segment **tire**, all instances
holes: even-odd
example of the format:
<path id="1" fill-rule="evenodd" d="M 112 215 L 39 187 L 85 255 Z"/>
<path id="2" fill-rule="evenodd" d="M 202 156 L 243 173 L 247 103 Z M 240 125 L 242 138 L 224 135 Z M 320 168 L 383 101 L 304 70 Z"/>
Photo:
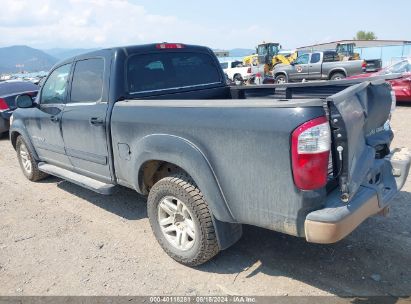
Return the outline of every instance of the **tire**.
<path id="1" fill-rule="evenodd" d="M 159 244 L 167 254 L 179 263 L 189 266 L 196 266 L 205 263 L 217 254 L 220 250 L 218 244 L 210 210 L 201 192 L 190 177 L 185 174 L 178 174 L 161 179 L 152 187 L 148 197 L 147 207 L 149 220 L 154 234 Z"/>
<path id="2" fill-rule="evenodd" d="M 240 82 L 241 85 L 244 81 L 241 75 L 239 74 L 235 74 L 233 77 L 233 83 L 234 81 L 237 85 L 237 82 Z"/>
<path id="3" fill-rule="evenodd" d="M 31 152 L 22 137 L 23 136 L 18 136 L 16 142 L 16 146 L 17 156 L 19 163 L 24 175 L 31 181 L 38 181 L 48 176 L 49 175 L 43 172 L 38 169 L 37 163 L 33 157 Z"/>
<path id="4" fill-rule="evenodd" d="M 346 78 L 345 74 L 341 73 L 334 73 L 330 78 L 330 80 L 340 80 Z"/>
<path id="5" fill-rule="evenodd" d="M 281 84 L 289 82 L 287 81 L 287 77 L 283 74 L 279 74 L 281 75 L 277 75 L 275 78 L 275 84 Z"/>

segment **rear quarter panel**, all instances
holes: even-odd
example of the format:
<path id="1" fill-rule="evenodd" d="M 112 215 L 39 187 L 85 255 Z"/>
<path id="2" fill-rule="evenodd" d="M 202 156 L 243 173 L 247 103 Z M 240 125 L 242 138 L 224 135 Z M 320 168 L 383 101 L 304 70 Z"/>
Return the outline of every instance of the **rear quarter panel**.
<path id="1" fill-rule="evenodd" d="M 323 73 L 324 75 L 328 75 L 328 79 L 333 72 L 339 71 L 343 71 L 347 77 L 354 75 L 361 74 L 362 72 L 362 60 L 353 60 L 351 61 L 327 62 L 323 63 Z"/>
<path id="2" fill-rule="evenodd" d="M 215 176 L 206 176 L 211 179 L 215 178 L 220 188 L 213 191 L 221 191 L 225 201 L 214 201 L 214 196 L 209 193 L 203 193 L 214 211 L 216 204 L 227 204 L 234 222 L 250 224 L 300 236 L 303 232 L 301 220 L 309 210 L 317 209 L 322 203 L 323 192 L 303 194 L 294 187 L 290 159 L 290 134 L 299 125 L 313 118 L 325 115 L 322 106 L 308 107 L 275 107 L 275 102 L 271 101 L 272 106 L 258 106 L 258 102 L 254 101 L 252 106 L 246 99 L 241 101 L 245 106 L 227 107 L 228 102 L 191 100 L 180 104 L 176 101 L 161 101 L 135 100 L 118 102 L 113 109 L 111 125 L 115 165 L 117 178 L 139 189 L 138 178 L 139 165 L 136 161 L 142 138 L 155 134 L 171 135 L 188 142 L 200 150 Z M 201 174 L 207 174 L 194 164 L 187 162 L 179 165 L 192 176 L 201 189 L 203 189 Z M 122 159 L 117 148 L 118 143 L 127 143 L 130 147 L 130 160 Z M 215 216 L 222 221 L 227 219 L 223 214 Z M 187 152 L 181 151 L 183 163 Z M 145 152 L 150 152 L 150 147 L 144 147 Z M 170 146 L 170 152 L 174 148 Z"/>

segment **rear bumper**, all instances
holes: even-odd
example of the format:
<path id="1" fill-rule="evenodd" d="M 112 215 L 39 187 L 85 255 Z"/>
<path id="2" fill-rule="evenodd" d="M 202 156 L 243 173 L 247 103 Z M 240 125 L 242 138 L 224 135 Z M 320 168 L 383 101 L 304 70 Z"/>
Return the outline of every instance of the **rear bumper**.
<path id="1" fill-rule="evenodd" d="M 334 190 L 329 196 L 323 209 L 317 210 L 308 214 L 304 224 L 306 241 L 316 243 L 334 243 L 344 238 L 349 234 L 367 218 L 380 212 L 387 208 L 395 194 L 400 191 L 404 184 L 409 173 L 411 158 L 408 149 L 402 149 L 398 149 L 384 159 L 385 163 L 383 167 L 391 169 L 389 171 L 381 172 L 382 176 L 379 184 L 368 184 L 362 185 L 351 201 L 347 203 L 343 203 L 340 199 L 340 193 L 338 189 Z"/>
<path id="2" fill-rule="evenodd" d="M 393 90 L 394 90 L 396 96 L 396 100 L 398 101 L 411 102 L 411 85 L 408 83 L 401 85 L 397 85 L 393 86 Z"/>

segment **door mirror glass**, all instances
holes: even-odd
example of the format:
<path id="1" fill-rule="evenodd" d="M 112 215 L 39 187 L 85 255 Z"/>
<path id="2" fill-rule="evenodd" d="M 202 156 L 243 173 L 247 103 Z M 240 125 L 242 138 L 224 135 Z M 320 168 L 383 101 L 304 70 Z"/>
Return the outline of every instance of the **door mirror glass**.
<path id="1" fill-rule="evenodd" d="M 27 94 L 21 94 L 23 95 L 18 95 L 15 100 L 17 108 L 29 108 L 33 107 L 34 104 L 31 96 Z"/>

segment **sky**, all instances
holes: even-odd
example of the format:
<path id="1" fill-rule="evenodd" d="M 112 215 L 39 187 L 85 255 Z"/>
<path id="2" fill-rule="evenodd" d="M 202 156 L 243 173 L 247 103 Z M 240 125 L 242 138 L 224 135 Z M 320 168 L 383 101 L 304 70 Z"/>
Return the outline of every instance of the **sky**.
<path id="1" fill-rule="evenodd" d="M 253 48 L 262 41 L 279 42 L 284 48 L 289 49 L 316 43 L 353 38 L 358 30 L 374 31 L 379 39 L 411 40 L 411 0 L 352 0 L 338 1 L 316 0 L 270 1 L 266 0 L 250 1 L 241 0 L 233 1 L 210 0 L 206 1 L 190 0 L 6 0 L 0 0 L 0 47 L 15 45 L 28 45 L 32 47 L 44 49 L 53 48 L 94 48 L 158 42 L 165 41 L 198 44 L 220 49 Z"/>

